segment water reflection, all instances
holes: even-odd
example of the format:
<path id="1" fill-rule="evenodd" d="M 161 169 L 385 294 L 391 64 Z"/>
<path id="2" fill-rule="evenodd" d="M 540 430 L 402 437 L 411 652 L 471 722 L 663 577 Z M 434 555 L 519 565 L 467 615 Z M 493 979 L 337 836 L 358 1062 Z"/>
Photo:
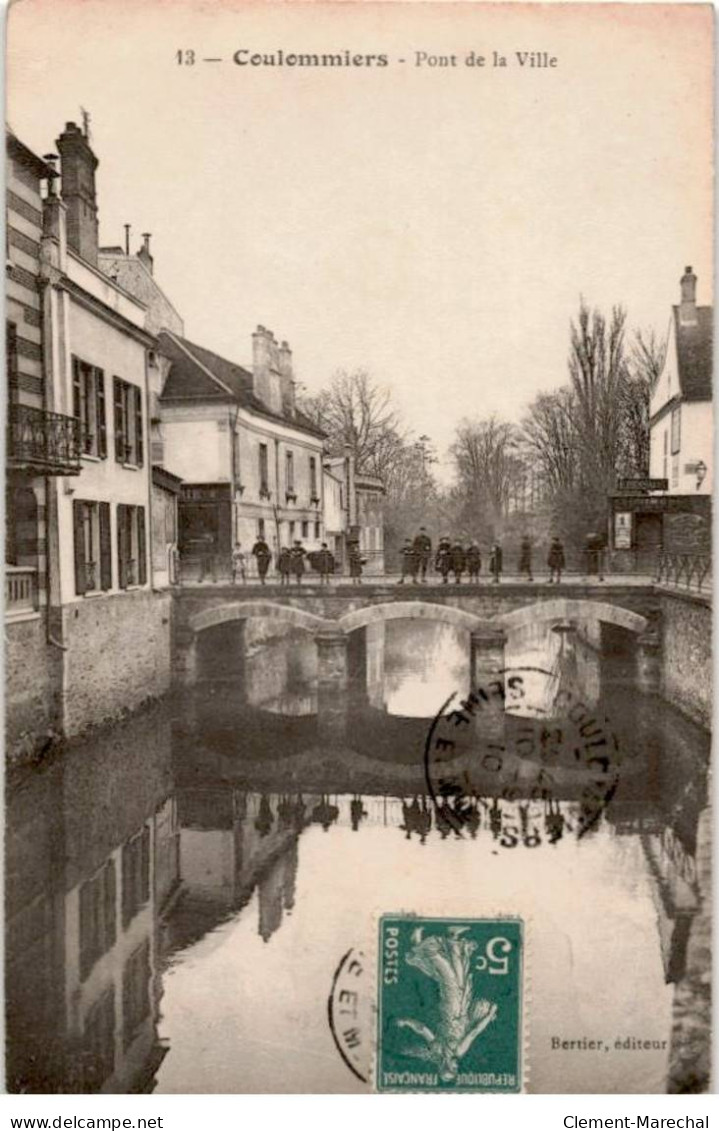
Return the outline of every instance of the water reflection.
<path id="1" fill-rule="evenodd" d="M 668 709 L 628 692 L 612 695 L 609 706 L 635 767 L 589 825 L 573 780 L 556 775 L 549 795 L 536 794 L 526 779 L 514 778 L 513 793 L 470 784 L 459 793 L 429 797 L 421 759 L 427 716 L 467 678 L 467 635 L 424 624 L 421 648 L 414 627 L 393 623 L 366 634 L 363 668 L 354 669 L 356 720 L 342 748 L 325 748 L 293 706 L 314 678 L 304 640 L 254 639 L 247 702 L 232 698 L 221 719 L 210 686 L 200 691 L 208 716 L 191 704 L 147 713 L 83 744 L 55 764 L 11 784 L 7 813 L 6 868 L 8 1081 L 11 1091 L 345 1091 L 363 1088 L 336 1054 L 326 1020 L 327 993 L 339 958 L 353 945 L 370 953 L 376 913 L 404 909 L 480 914 L 508 909 L 528 917 L 532 942 L 531 1091 L 662 1091 L 667 1072 L 675 984 L 682 980 L 701 909 L 696 859 L 698 822 L 705 805 L 708 737 Z M 570 684 L 603 711 L 603 690 L 614 685 L 595 629 L 552 635 L 546 626 L 510 640 L 511 664 L 550 672 L 535 693 L 554 719 L 558 689 Z M 618 1040 L 641 1036 L 658 1046 L 632 1056 L 614 1050 L 590 1063 L 552 1050 L 552 1036 Z M 527 757 L 541 763 L 547 751 L 539 745 Z"/>

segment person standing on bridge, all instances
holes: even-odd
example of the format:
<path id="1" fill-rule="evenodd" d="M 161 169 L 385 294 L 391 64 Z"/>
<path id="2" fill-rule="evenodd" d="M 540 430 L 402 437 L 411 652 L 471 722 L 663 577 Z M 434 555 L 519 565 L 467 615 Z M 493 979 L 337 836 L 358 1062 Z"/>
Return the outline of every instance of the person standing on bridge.
<path id="1" fill-rule="evenodd" d="M 352 542 L 349 547 L 348 555 L 350 576 L 354 585 L 361 585 L 361 581 L 364 559 L 362 558 L 360 548 L 358 542 Z"/>
<path id="2" fill-rule="evenodd" d="M 252 553 L 256 559 L 260 584 L 265 585 L 266 576 L 272 556 L 268 545 L 263 535 L 260 535 L 252 549 Z"/>
<path id="3" fill-rule="evenodd" d="M 499 583 L 503 564 L 503 554 L 501 545 L 496 541 L 492 547 L 490 553 L 490 559 L 489 566 L 493 583 Z"/>
<path id="4" fill-rule="evenodd" d="M 300 540 L 295 540 L 294 544 L 290 552 L 290 560 L 291 570 L 299 586 L 302 582 L 304 570 L 304 559 L 306 552 Z"/>
<path id="5" fill-rule="evenodd" d="M 451 548 L 451 562 L 455 583 L 458 584 L 461 582 L 461 576 L 466 564 L 465 557 L 465 552 L 463 547 L 458 540 Z"/>
<path id="6" fill-rule="evenodd" d="M 246 580 L 246 570 L 245 555 L 241 548 L 241 543 L 236 540 L 232 554 L 232 584 L 237 584 L 239 578 L 244 583 Z"/>
<path id="7" fill-rule="evenodd" d="M 556 573 L 556 584 L 561 583 L 561 574 L 565 564 L 565 557 L 563 545 L 559 538 L 555 535 L 552 539 L 547 559 L 550 572 L 549 583 L 554 583 Z"/>
<path id="8" fill-rule="evenodd" d="M 479 547 L 476 542 L 472 542 L 467 549 L 465 554 L 466 564 L 469 574 L 469 581 L 478 583 L 481 566 L 481 553 Z"/>
<path id="9" fill-rule="evenodd" d="M 406 577 L 410 577 L 413 584 L 417 582 L 418 556 L 415 547 L 410 539 L 406 538 L 403 546 L 400 551 L 402 574 L 398 584 L 404 584 Z"/>
<path id="10" fill-rule="evenodd" d="M 280 585 L 289 585 L 290 581 L 291 567 L 291 553 L 289 547 L 283 546 L 280 550 L 277 561 L 277 566 L 280 577 Z"/>
<path id="11" fill-rule="evenodd" d="M 448 575 L 452 567 L 452 547 L 448 536 L 444 536 L 439 540 L 435 562 L 435 566 L 441 575 L 443 584 L 448 584 Z"/>
<path id="12" fill-rule="evenodd" d="M 431 558 L 432 550 L 432 544 L 431 539 L 427 533 L 425 527 L 421 526 L 418 533 L 415 537 L 413 545 L 417 561 L 417 565 L 421 582 L 426 584 L 426 577 Z"/>
<path id="13" fill-rule="evenodd" d="M 529 582 L 533 582 L 531 558 L 532 556 L 532 546 L 528 535 L 525 534 L 522 538 L 520 546 L 519 568 L 518 571 L 520 575 L 527 573 L 527 578 Z"/>
<path id="14" fill-rule="evenodd" d="M 319 571 L 321 584 L 329 585 L 330 581 L 330 576 L 334 571 L 334 558 L 328 547 L 326 542 L 322 542 L 320 550 L 317 555 L 317 567 Z"/>

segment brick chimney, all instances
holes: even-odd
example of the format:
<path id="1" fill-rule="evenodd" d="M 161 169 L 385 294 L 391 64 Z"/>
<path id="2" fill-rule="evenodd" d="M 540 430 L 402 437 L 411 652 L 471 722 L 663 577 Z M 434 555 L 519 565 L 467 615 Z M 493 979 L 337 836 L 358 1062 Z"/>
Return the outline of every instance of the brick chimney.
<path id="1" fill-rule="evenodd" d="M 154 261 L 150 251 L 150 245 L 151 233 L 143 233 L 142 236 L 143 240 L 143 244 L 137 254 L 137 258 L 144 264 L 148 271 L 152 274 Z"/>
<path id="2" fill-rule="evenodd" d="M 292 352 L 287 342 L 283 340 L 278 351 L 278 361 L 279 365 L 282 408 L 283 415 L 293 419 L 295 415 L 295 384 L 293 374 L 293 365 Z"/>
<path id="3" fill-rule="evenodd" d="M 269 409 L 278 414 L 282 413 L 283 403 L 280 368 L 279 348 L 272 332 L 260 324 L 252 335 L 253 341 L 253 393 Z"/>
<path id="4" fill-rule="evenodd" d="M 696 290 L 697 278 L 691 266 L 687 266 L 680 282 L 681 290 L 681 301 L 679 309 L 679 320 L 681 325 L 697 325 Z"/>
<path id="5" fill-rule="evenodd" d="M 61 174 L 62 196 L 67 208 L 67 245 L 95 268 L 98 264 L 98 221 L 96 197 L 95 174 L 98 164 L 85 133 L 73 122 L 69 122 L 56 143 L 61 159 Z"/>

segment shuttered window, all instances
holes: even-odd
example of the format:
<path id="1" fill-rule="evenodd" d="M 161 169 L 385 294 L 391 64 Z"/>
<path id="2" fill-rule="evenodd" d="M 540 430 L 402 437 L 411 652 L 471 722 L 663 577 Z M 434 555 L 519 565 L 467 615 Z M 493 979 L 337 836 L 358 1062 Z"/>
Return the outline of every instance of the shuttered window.
<path id="1" fill-rule="evenodd" d="M 148 903 L 150 892 L 150 839 L 149 830 L 147 826 L 124 846 L 122 852 L 122 927 L 126 929 L 139 910 Z"/>
<path id="2" fill-rule="evenodd" d="M 75 575 L 75 590 L 77 595 L 100 590 L 106 591 L 112 587 L 112 574 L 110 532 L 110 504 L 85 500 L 73 500 L 73 540 Z"/>
<path id="3" fill-rule="evenodd" d="M 103 458 L 107 457 L 105 385 L 104 371 L 76 357 L 72 358 L 73 388 L 73 414 L 80 423 L 82 450 L 84 454 Z"/>
<path id="4" fill-rule="evenodd" d="M 115 442 L 115 457 L 117 462 L 142 467 L 144 460 L 144 448 L 142 394 L 140 387 L 128 383 L 117 377 L 113 378 L 113 411 Z"/>
<path id="5" fill-rule="evenodd" d="M 119 587 L 123 589 L 137 585 L 145 585 L 147 581 L 147 551 L 144 507 L 117 504 L 117 542 Z"/>
<path id="6" fill-rule="evenodd" d="M 116 940 L 116 873 L 114 860 L 110 859 L 93 878 L 84 883 L 80 890 L 80 980 L 85 980 L 99 958 L 113 946 Z"/>

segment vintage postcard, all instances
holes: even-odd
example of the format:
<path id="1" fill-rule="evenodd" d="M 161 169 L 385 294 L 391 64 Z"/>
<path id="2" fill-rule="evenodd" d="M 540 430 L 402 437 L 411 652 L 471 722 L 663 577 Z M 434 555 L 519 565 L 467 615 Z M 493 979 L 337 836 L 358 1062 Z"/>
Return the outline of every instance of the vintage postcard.
<path id="1" fill-rule="evenodd" d="M 713 11 L 710 5 L 126 0 L 17 0 L 8 10 L 6 162 L 5 760 L 5 1078 L 8 1093 L 698 1093 L 710 1091 L 710 942 L 711 511 L 713 484 Z"/>

